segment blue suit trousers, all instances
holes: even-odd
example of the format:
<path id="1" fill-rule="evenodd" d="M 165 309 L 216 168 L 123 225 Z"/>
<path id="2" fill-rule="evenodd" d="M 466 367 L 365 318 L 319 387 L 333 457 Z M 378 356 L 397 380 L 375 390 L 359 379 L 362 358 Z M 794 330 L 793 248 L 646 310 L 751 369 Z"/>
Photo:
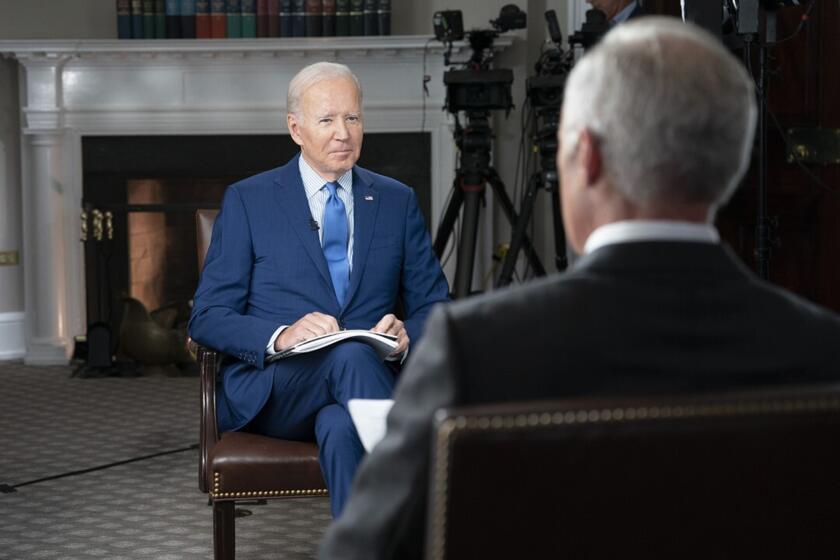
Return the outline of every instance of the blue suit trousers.
<path id="1" fill-rule="evenodd" d="M 347 409 L 347 402 L 353 398 L 367 398 L 380 399 L 391 398 L 394 386 L 394 375 L 390 367 L 382 362 L 371 347 L 361 342 L 346 341 L 325 349 L 274 362 L 269 367 L 273 368 L 273 386 L 268 401 L 245 430 L 283 439 L 310 440 L 314 432 L 319 449 L 320 465 L 329 490 L 333 517 L 338 518 L 349 495 L 356 469 L 365 453 Z"/>

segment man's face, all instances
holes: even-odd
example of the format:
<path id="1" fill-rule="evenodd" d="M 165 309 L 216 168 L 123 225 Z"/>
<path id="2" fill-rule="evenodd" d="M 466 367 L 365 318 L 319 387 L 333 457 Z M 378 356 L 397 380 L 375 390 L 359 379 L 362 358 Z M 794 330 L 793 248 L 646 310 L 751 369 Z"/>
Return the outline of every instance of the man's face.
<path id="1" fill-rule="evenodd" d="M 309 165 L 325 179 L 333 181 L 337 179 L 352 167 L 359 158 L 363 135 L 363 123 L 359 95 L 354 82 L 348 78 L 336 78 L 317 82 L 304 91 L 300 100 L 299 115 L 288 114 L 287 121 L 292 138 L 301 148 L 302 154 Z"/>

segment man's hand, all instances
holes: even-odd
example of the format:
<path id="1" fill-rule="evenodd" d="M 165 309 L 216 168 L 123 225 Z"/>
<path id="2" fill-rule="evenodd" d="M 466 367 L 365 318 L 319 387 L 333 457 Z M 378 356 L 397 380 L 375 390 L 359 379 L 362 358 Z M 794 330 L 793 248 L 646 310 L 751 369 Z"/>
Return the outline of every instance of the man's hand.
<path id="1" fill-rule="evenodd" d="M 297 344 L 315 337 L 339 331 L 339 326 L 337 321 L 334 317 L 318 312 L 311 312 L 303 317 L 287 328 L 279 335 L 275 341 L 274 347 L 275 351 L 279 352 Z"/>
<path id="2" fill-rule="evenodd" d="M 394 314 L 386 314 L 370 331 L 387 334 L 396 335 L 398 344 L 396 349 L 389 356 L 399 356 L 405 352 L 409 344 L 409 338 L 405 329 L 403 321 L 398 320 Z"/>

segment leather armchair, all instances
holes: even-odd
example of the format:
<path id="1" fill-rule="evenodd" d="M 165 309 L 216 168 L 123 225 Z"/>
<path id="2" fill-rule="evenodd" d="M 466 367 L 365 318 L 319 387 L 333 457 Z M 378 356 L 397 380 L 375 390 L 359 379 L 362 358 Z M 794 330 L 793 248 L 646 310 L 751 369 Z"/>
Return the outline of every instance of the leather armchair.
<path id="1" fill-rule="evenodd" d="M 259 500 L 327 496 L 327 492 L 318 461 L 318 449 L 314 443 L 282 440 L 244 432 L 219 433 L 215 408 L 215 393 L 221 355 L 212 349 L 196 345 L 195 349 L 200 368 L 201 398 L 199 478 L 199 488 L 208 495 L 213 508 L 214 542 L 214 557 L 218 560 L 233 560 L 235 553 L 235 538 L 234 515 L 236 502 Z M 196 217 L 199 270 L 203 269 L 203 264 L 217 210 L 199 210 Z"/>
<path id="2" fill-rule="evenodd" d="M 426 555 L 429 559 L 491 558 L 682 558 L 777 557 L 804 558 L 835 557 L 840 547 L 840 386 L 754 390 L 701 396 L 594 398 L 456 408 L 437 412 Z"/>

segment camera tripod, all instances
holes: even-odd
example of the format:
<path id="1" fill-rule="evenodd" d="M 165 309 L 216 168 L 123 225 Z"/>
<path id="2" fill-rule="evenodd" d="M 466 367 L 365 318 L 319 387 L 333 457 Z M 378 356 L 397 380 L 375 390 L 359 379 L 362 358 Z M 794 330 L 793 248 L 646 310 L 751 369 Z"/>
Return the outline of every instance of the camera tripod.
<path id="1" fill-rule="evenodd" d="M 538 190 L 547 190 L 551 195 L 553 225 L 555 248 L 555 264 L 558 271 L 562 271 L 567 267 L 566 240 L 560 209 L 559 182 L 556 165 L 558 109 L 562 87 L 555 76 L 535 78 L 529 81 L 529 94 L 537 108 L 535 121 L 539 126 L 536 137 L 539 156 L 539 167 L 530 177 L 521 204 L 519 217 L 514 226 L 509 248 L 502 263 L 501 270 L 495 284 L 497 288 L 511 283 L 518 256 L 526 238 L 527 228 L 533 213 L 533 208 Z M 540 86 L 552 94 L 545 101 L 539 96 Z M 544 270 L 534 268 L 537 275 L 544 275 Z"/>
<path id="2" fill-rule="evenodd" d="M 488 123 L 488 111 L 466 111 L 467 126 L 463 129 L 455 115 L 455 141 L 460 150 L 459 166 L 453 184 L 453 193 L 437 231 L 433 245 L 435 254 L 441 259 L 454 229 L 455 223 L 463 207 L 463 215 L 459 240 L 453 293 L 455 298 L 467 297 L 471 290 L 479 217 L 479 209 L 484 200 L 486 184 L 490 184 L 495 197 L 512 226 L 520 220 L 497 172 L 490 164 L 491 132 Z M 537 274 L 546 274 L 527 234 L 523 233 L 521 243 L 527 258 Z"/>
<path id="3" fill-rule="evenodd" d="M 532 216 L 537 192 L 544 189 L 551 193 L 551 197 L 555 250 L 555 264 L 558 271 L 565 270 L 568 263 L 565 251 L 566 241 L 560 210 L 560 199 L 556 172 L 536 171 L 530 177 L 522 202 L 518 219 L 515 223 L 508 250 L 503 260 L 500 273 L 495 284 L 497 288 L 505 286 L 511 283 L 513 274 L 519 253 L 527 239 L 526 230 Z M 539 277 L 545 274 L 544 269 L 535 267 L 534 271 Z"/>

